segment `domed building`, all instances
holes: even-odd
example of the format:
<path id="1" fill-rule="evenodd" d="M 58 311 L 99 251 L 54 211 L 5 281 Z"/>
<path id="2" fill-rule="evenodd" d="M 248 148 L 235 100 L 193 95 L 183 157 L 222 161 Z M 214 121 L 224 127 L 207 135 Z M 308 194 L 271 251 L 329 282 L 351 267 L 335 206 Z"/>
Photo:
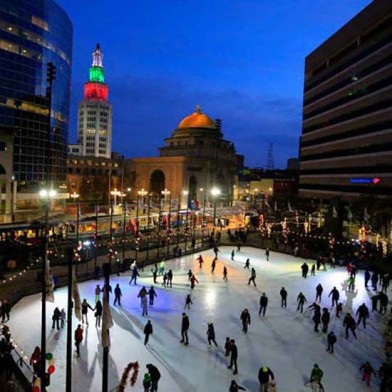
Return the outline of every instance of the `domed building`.
<path id="1" fill-rule="evenodd" d="M 134 197 L 138 191 L 143 189 L 159 196 L 164 189 L 169 190 L 172 198 L 177 198 L 182 194 L 187 194 L 188 201 L 193 200 L 202 204 L 204 199 L 211 200 L 210 190 L 215 187 L 221 191 L 220 200 L 226 200 L 229 205 L 233 197 L 233 187 L 236 183 L 237 156 L 233 143 L 224 139 L 221 130 L 221 123 L 219 119 L 214 121 L 201 111 L 201 107 L 197 106 L 196 111 L 180 121 L 172 136 L 165 139 L 165 146 L 159 148 L 160 156 L 155 158 L 136 158 L 131 160 L 130 166 L 133 185 L 132 190 Z M 182 204 L 186 202 L 183 197 Z"/>

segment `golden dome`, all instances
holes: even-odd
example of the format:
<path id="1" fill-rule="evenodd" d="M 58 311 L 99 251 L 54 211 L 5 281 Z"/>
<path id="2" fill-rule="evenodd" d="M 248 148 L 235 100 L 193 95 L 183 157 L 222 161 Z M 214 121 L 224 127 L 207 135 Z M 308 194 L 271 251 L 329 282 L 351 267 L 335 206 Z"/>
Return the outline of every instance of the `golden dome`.
<path id="1" fill-rule="evenodd" d="M 198 104 L 195 112 L 190 115 L 186 117 L 179 123 L 178 128 L 206 128 L 215 129 L 215 124 L 213 120 L 212 120 L 207 116 L 201 112 L 201 108 Z"/>

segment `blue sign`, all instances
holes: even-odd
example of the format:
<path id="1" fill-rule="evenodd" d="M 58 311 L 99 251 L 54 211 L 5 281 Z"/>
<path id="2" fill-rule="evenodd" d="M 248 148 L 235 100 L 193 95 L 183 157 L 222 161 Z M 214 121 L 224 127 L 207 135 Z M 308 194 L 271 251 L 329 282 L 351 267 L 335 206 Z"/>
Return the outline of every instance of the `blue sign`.
<path id="1" fill-rule="evenodd" d="M 376 177 L 372 178 L 366 177 L 360 177 L 356 178 L 350 178 L 350 183 L 370 184 L 378 184 L 381 180 L 380 178 Z"/>

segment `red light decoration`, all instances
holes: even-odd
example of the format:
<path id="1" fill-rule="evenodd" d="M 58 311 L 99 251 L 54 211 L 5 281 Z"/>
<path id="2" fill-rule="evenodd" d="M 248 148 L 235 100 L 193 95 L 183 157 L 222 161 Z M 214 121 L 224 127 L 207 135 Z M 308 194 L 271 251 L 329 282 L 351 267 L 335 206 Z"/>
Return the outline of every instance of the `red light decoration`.
<path id="1" fill-rule="evenodd" d="M 48 372 L 50 375 L 54 373 L 55 371 L 55 366 L 51 365 L 48 367 Z"/>
<path id="2" fill-rule="evenodd" d="M 96 100 L 107 101 L 108 99 L 108 87 L 106 84 L 89 82 L 84 84 L 84 99 L 87 100 Z"/>

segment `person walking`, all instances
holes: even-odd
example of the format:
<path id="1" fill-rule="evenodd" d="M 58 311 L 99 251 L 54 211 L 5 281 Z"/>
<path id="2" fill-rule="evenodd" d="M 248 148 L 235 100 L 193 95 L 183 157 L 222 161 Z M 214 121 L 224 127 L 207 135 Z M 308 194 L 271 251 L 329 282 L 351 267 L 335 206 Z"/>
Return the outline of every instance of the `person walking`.
<path id="1" fill-rule="evenodd" d="M 94 309 L 95 312 L 94 315 L 96 319 L 96 327 L 100 327 L 101 319 L 103 311 L 103 307 L 101 302 L 99 299 Z"/>
<path id="2" fill-rule="evenodd" d="M 248 257 L 245 263 L 244 268 L 248 269 L 249 271 L 250 264 L 250 260 Z"/>
<path id="3" fill-rule="evenodd" d="M 36 375 L 40 372 L 41 366 L 41 350 L 39 346 L 36 346 L 30 358 L 30 364 L 33 368 L 33 370 Z"/>
<path id="4" fill-rule="evenodd" d="M 265 252 L 266 260 L 267 261 L 269 261 L 270 251 L 268 247 L 267 247 Z"/>
<path id="5" fill-rule="evenodd" d="M 214 326 L 212 322 L 210 322 L 206 325 L 208 326 L 206 334 L 207 334 L 207 338 L 208 340 L 209 346 L 211 346 L 211 342 L 213 342 L 217 348 L 217 346 L 218 346 L 215 339 L 215 333 Z"/>
<path id="6" fill-rule="evenodd" d="M 255 280 L 256 276 L 256 272 L 254 268 L 252 266 L 251 272 L 251 276 L 248 281 L 248 284 L 249 286 L 252 281 L 254 285 L 255 288 L 256 286 Z"/>
<path id="7" fill-rule="evenodd" d="M 286 308 L 287 306 L 287 296 L 288 294 L 285 288 L 283 286 L 281 290 L 280 289 L 281 303 L 281 307 L 282 307 Z"/>
<path id="8" fill-rule="evenodd" d="M 297 308 L 297 312 L 299 309 L 302 314 L 303 312 L 303 307 L 307 300 L 303 293 L 301 292 L 300 292 L 297 298 L 298 305 Z"/>
<path id="9" fill-rule="evenodd" d="M 305 262 L 304 262 L 301 267 L 302 272 L 302 276 L 303 278 L 307 278 L 307 275 L 309 268 L 308 264 Z"/>
<path id="10" fill-rule="evenodd" d="M 357 323 L 357 327 L 361 322 L 363 323 L 363 327 L 366 328 L 366 321 L 369 317 L 369 310 L 364 302 L 357 310 L 356 315 L 359 316 Z"/>
<path id="11" fill-rule="evenodd" d="M 321 299 L 323 291 L 323 286 L 319 283 L 316 287 L 316 297 L 315 301 L 321 302 Z"/>
<path id="12" fill-rule="evenodd" d="M 154 305 L 154 297 L 157 297 L 156 290 L 155 292 L 154 286 L 151 286 L 148 292 L 149 300 L 149 305 L 152 306 Z"/>
<path id="13" fill-rule="evenodd" d="M 189 294 L 188 293 L 186 297 L 184 309 L 190 309 L 190 305 L 194 303 L 192 302 L 191 298 L 191 295 Z"/>
<path id="14" fill-rule="evenodd" d="M 333 306 L 338 304 L 338 301 L 340 296 L 339 292 L 336 288 L 335 285 L 327 297 L 331 297 L 332 295 L 332 308 Z"/>
<path id="15" fill-rule="evenodd" d="M 77 355 L 77 357 L 80 357 L 80 345 L 83 339 L 83 330 L 80 324 L 78 324 L 74 334 L 75 343 Z"/>
<path id="16" fill-rule="evenodd" d="M 327 336 L 327 341 L 328 345 L 327 348 L 327 352 L 330 352 L 332 355 L 334 352 L 334 344 L 335 344 L 337 340 L 336 336 L 332 330 Z"/>
<path id="17" fill-rule="evenodd" d="M 270 381 L 274 381 L 274 375 L 270 368 L 266 366 L 262 366 L 259 370 L 258 374 L 258 378 L 260 385 L 260 387 L 259 392 L 268 392 L 269 390 L 269 385 Z"/>
<path id="18" fill-rule="evenodd" d="M 114 291 L 115 296 L 114 305 L 116 305 L 118 303 L 119 306 L 121 306 L 121 300 L 122 292 L 120 287 L 118 283 L 117 283 L 115 288 Z"/>
<path id="19" fill-rule="evenodd" d="M 180 343 L 185 343 L 183 344 L 187 345 L 189 344 L 188 335 L 188 331 L 190 326 L 190 322 L 188 316 L 185 314 L 187 313 L 182 313 L 182 317 L 181 332 L 182 339 L 181 339 Z"/>
<path id="20" fill-rule="evenodd" d="M 88 325 L 88 318 L 87 313 L 88 315 L 88 309 L 90 308 L 92 311 L 93 309 L 88 303 L 86 299 L 83 299 L 83 301 L 81 305 L 82 320 L 82 324 L 84 324 L 85 320 L 87 325 Z"/>
<path id="21" fill-rule="evenodd" d="M 54 310 L 52 317 L 52 329 L 54 329 L 56 324 L 58 331 L 60 328 L 60 323 L 61 313 L 58 307 L 57 306 Z"/>
<path id="22" fill-rule="evenodd" d="M 324 389 L 321 383 L 322 378 L 324 373 L 323 372 L 319 367 L 318 364 L 315 363 L 311 372 L 310 378 L 310 382 L 312 389 L 312 390 L 317 391 L 315 390 L 323 391 Z"/>
<path id="23" fill-rule="evenodd" d="M 158 390 L 158 383 L 161 377 L 161 375 L 157 367 L 151 364 L 147 364 L 146 366 L 151 377 L 151 387 L 150 392 L 157 392 Z"/>
<path id="24" fill-rule="evenodd" d="M 370 363 L 371 362 L 365 361 L 367 362 L 363 363 L 359 369 L 361 372 L 362 370 L 362 380 L 366 383 L 369 388 L 370 386 L 370 381 L 372 373 L 375 377 L 377 376 L 376 373 Z"/>
<path id="25" fill-rule="evenodd" d="M 11 306 L 7 299 L 4 299 L 2 303 L 1 309 L 2 323 L 3 323 L 10 320 L 10 316 Z"/>
<path id="26" fill-rule="evenodd" d="M 354 319 L 351 315 L 350 313 L 347 313 L 343 321 L 343 325 L 345 328 L 345 335 L 347 340 L 349 336 L 349 332 L 348 332 L 350 329 L 355 339 L 357 339 L 357 337 L 355 331 L 356 327 L 356 323 Z"/>
<path id="27" fill-rule="evenodd" d="M 251 324 L 251 320 L 250 315 L 248 309 L 245 308 L 242 312 L 240 316 L 240 319 L 242 323 L 243 329 L 241 330 L 245 333 L 247 333 L 248 330 L 248 326 Z"/>
<path id="28" fill-rule="evenodd" d="M 173 273 L 171 269 L 170 268 L 167 274 L 167 287 L 171 286 L 169 287 L 172 288 Z"/>
<path id="29" fill-rule="evenodd" d="M 323 326 L 322 328 L 322 332 L 325 333 L 327 333 L 328 329 L 328 327 L 330 320 L 330 314 L 327 308 L 323 308 L 323 313 L 321 317 L 321 321 Z"/>
<path id="30" fill-rule="evenodd" d="M 233 373 L 234 375 L 238 374 L 238 367 L 237 363 L 238 355 L 238 349 L 235 343 L 235 339 L 231 339 L 230 344 L 230 363 L 228 367 L 226 368 L 231 369 L 234 365 L 234 369 Z"/>
<path id="31" fill-rule="evenodd" d="M 307 308 L 312 309 L 314 310 L 314 314 L 312 320 L 314 323 L 314 332 L 319 332 L 319 330 L 318 328 L 321 322 L 321 310 L 320 306 L 316 303 L 315 302 Z"/>
<path id="32" fill-rule="evenodd" d="M 266 293 L 262 293 L 262 297 L 261 295 L 259 303 L 260 305 L 259 312 L 259 316 L 260 316 L 262 312 L 264 317 L 265 316 L 266 310 L 268 303 L 268 296 L 267 298 Z"/>
<path id="33" fill-rule="evenodd" d="M 64 308 L 62 308 L 60 318 L 61 324 L 61 328 L 64 328 L 66 320 L 66 313 Z"/>
<path id="34" fill-rule="evenodd" d="M 215 273 L 214 272 L 216 266 L 216 262 L 217 258 L 215 256 L 212 261 L 211 268 L 211 273 Z"/>
<path id="35" fill-rule="evenodd" d="M 149 340 L 149 337 L 152 333 L 153 335 L 153 328 L 151 322 L 151 320 L 148 320 L 144 328 L 144 332 L 143 330 L 145 336 L 144 345 L 146 345 L 147 344 Z"/>
<path id="36" fill-rule="evenodd" d="M 192 275 L 191 279 L 190 277 L 191 289 L 194 289 L 195 285 L 195 283 L 199 283 L 199 282 L 195 276 L 196 275 Z"/>
<path id="37" fill-rule="evenodd" d="M 223 281 L 224 279 L 227 283 L 228 280 L 227 275 L 228 277 L 227 269 L 225 265 L 223 268 Z"/>

